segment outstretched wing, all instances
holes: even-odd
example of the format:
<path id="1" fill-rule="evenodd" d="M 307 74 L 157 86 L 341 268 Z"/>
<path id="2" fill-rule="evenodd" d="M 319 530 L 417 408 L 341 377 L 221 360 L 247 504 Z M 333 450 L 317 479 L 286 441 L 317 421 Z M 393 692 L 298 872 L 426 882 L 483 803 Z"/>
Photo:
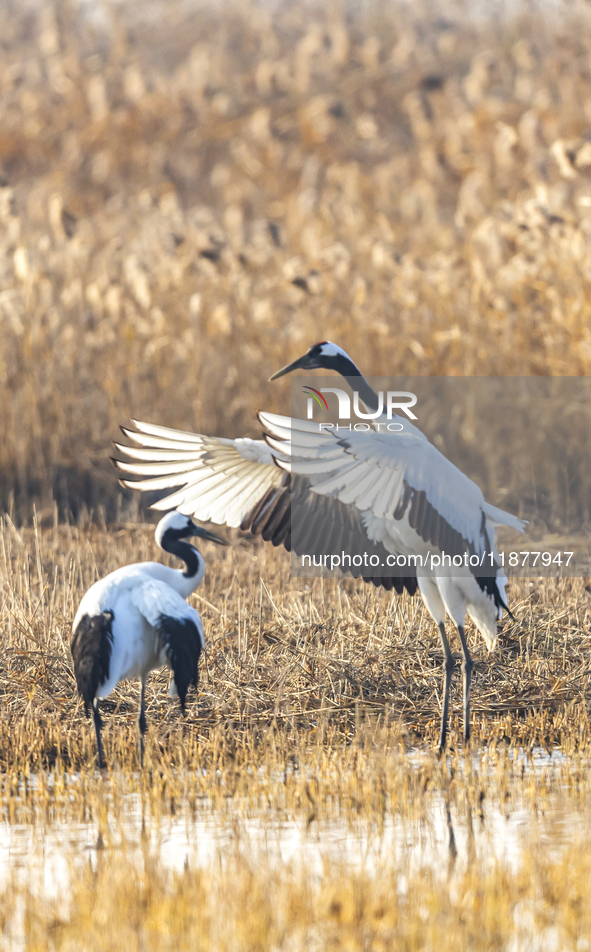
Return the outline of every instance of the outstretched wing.
<path id="1" fill-rule="evenodd" d="M 208 521 L 236 528 L 266 493 L 281 484 L 283 473 L 276 467 L 274 456 L 265 442 L 248 439 L 233 440 L 209 437 L 133 421 L 136 430 L 122 428 L 124 434 L 136 445 L 131 446 L 115 443 L 116 448 L 135 462 L 129 463 L 113 459 L 116 469 L 123 473 L 146 477 L 136 481 L 121 480 L 122 485 L 143 491 L 182 488 L 153 504 L 152 508 L 162 510 L 174 508 L 201 521 Z"/>
<path id="2" fill-rule="evenodd" d="M 204 436 L 133 421 L 137 430 L 122 430 L 136 445 L 115 444 L 118 450 L 133 462 L 112 461 L 120 472 L 143 477 L 136 481 L 121 479 L 123 486 L 143 491 L 181 488 L 152 505 L 155 509 L 175 508 L 198 519 L 248 530 L 276 546 L 284 545 L 287 550 L 309 555 L 318 561 L 331 554 L 339 547 L 350 556 L 365 555 L 364 565 L 346 567 L 346 573 L 399 593 L 407 590 L 412 596 L 417 590 L 416 576 L 412 568 L 406 578 L 386 576 L 366 564 L 372 556 L 374 565 L 383 566 L 389 554 L 382 544 L 369 535 L 360 512 L 334 498 L 320 496 L 312 492 L 308 477 L 288 475 L 278 467 L 278 463 L 288 463 L 289 456 L 264 442 L 245 439 L 231 440 Z M 321 525 L 329 527 L 329 531 L 318 531 Z M 295 523 L 291 516 L 294 510 L 298 514 Z"/>
<path id="3" fill-rule="evenodd" d="M 276 454 L 278 466 L 310 481 L 311 492 L 354 508 L 361 514 L 370 537 L 385 542 L 389 551 L 418 552 L 424 542 L 452 556 L 467 553 L 481 556 L 495 551 L 495 526 L 501 524 L 523 531 L 523 522 L 510 514 L 487 504 L 479 487 L 430 443 L 409 432 L 350 431 L 343 436 L 326 429 L 321 431 L 307 422 L 262 412 L 259 417 L 268 432 L 267 441 Z M 491 567 L 490 560 L 483 564 L 484 570 Z"/>
<path id="4" fill-rule="evenodd" d="M 175 684 L 183 712 L 185 708 L 186 695 L 190 684 L 198 684 L 198 665 L 201 652 L 204 647 L 203 625 L 199 613 L 165 582 L 153 579 L 134 589 L 131 594 L 134 605 L 157 632 L 163 652 L 172 671 Z"/>
<path id="5" fill-rule="evenodd" d="M 275 545 L 283 544 L 287 551 L 309 556 L 315 566 L 330 565 L 330 556 L 343 552 L 352 560 L 341 569 L 348 574 L 400 594 L 405 590 L 413 596 L 418 589 L 415 571 L 403 577 L 385 575 L 370 566 L 385 566 L 389 553 L 382 544 L 370 538 L 360 512 L 332 497 L 322 497 L 312 492 L 309 480 L 304 477 L 285 473 L 281 486 L 268 492 L 242 523 L 241 528 L 250 531 Z"/>

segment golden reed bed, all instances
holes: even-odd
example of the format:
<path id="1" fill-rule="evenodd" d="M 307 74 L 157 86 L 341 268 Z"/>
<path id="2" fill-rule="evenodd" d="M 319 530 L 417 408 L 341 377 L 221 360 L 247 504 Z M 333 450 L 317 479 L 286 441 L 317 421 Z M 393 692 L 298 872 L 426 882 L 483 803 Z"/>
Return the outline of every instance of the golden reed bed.
<path id="1" fill-rule="evenodd" d="M 588 286 L 591 275 L 591 157 L 588 81 L 588 9 L 573 3 L 568 12 L 519 8 L 490 17 L 457 4 L 365 5 L 354 11 L 342 5 L 185 5 L 173 2 L 96 8 L 44 2 L 37 12 L 4 4 L 0 92 L 0 499 L 30 521 L 33 500 L 43 515 L 57 498 L 61 510 L 104 509 L 109 520 L 117 513 L 118 491 L 107 463 L 109 441 L 129 415 L 229 436 L 256 434 L 255 408 L 285 411 L 286 389 L 266 383 L 268 375 L 320 338 L 338 340 L 368 374 L 589 374 L 591 367 Z"/>

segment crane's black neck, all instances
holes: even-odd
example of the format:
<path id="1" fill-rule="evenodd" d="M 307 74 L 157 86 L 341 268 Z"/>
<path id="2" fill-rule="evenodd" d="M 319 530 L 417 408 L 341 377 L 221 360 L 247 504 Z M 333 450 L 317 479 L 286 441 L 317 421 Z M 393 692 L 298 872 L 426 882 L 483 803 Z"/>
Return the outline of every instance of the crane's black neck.
<path id="1" fill-rule="evenodd" d="M 164 550 L 185 562 L 186 566 L 183 576 L 189 579 L 195 578 L 199 573 L 203 563 L 203 559 L 201 555 L 195 547 L 179 538 L 175 538 L 173 534 L 169 530 L 163 537 L 161 545 Z"/>
<path id="2" fill-rule="evenodd" d="M 345 378 L 356 378 L 352 388 L 358 392 L 361 399 L 371 412 L 377 411 L 379 404 L 379 398 L 359 369 L 349 356 L 345 354 L 339 354 L 336 358 L 332 367 L 336 371 Z"/>

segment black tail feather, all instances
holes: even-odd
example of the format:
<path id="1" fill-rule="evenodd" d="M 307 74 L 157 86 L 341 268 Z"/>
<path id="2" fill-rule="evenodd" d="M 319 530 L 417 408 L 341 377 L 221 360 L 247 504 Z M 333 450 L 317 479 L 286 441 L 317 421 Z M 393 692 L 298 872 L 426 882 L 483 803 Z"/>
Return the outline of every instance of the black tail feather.
<path id="1" fill-rule="evenodd" d="M 98 690 L 108 679 L 113 642 L 113 634 L 112 627 L 115 614 L 111 611 L 105 611 L 93 616 L 87 615 L 82 616 L 73 634 L 71 645 L 71 650 L 74 663 L 74 669 L 78 690 L 83 699 L 86 713 L 88 715 Z"/>
<path id="2" fill-rule="evenodd" d="M 191 684 L 198 686 L 198 665 L 202 647 L 201 634 L 195 622 L 190 618 L 177 618 L 170 616 L 161 615 L 157 628 L 165 650 L 173 675 L 181 707 L 184 713 L 187 691 Z"/>
<path id="3" fill-rule="evenodd" d="M 494 598 L 494 602 L 497 609 L 502 608 L 509 616 L 514 621 L 516 621 L 515 616 L 513 615 L 501 594 L 498 585 L 498 580 L 496 576 L 490 577 L 484 577 L 476 576 L 476 580 L 480 587 L 485 593 Z"/>

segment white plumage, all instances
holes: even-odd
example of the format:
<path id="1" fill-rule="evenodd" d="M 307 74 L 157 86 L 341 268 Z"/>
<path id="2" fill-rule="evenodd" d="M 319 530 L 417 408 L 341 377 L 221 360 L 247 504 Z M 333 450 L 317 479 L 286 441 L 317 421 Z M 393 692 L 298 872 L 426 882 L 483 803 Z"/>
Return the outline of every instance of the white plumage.
<path id="1" fill-rule="evenodd" d="M 428 566 L 405 571 L 404 577 L 396 578 L 379 569 L 350 571 L 370 582 L 413 595 L 418 590 L 439 628 L 445 659 L 444 696 L 439 749 L 445 746 L 449 689 L 454 661 L 444 628 L 447 613 L 457 626 L 463 652 L 464 736 L 469 739 L 469 698 L 472 663 L 463 628 L 467 611 L 491 650 L 497 641 L 497 622 L 505 608 L 505 577 L 497 567 L 496 526 L 503 525 L 523 532 L 523 521 L 486 502 L 480 488 L 433 446 L 416 426 L 400 416 L 401 432 L 384 432 L 376 426 L 387 417 L 377 418 L 374 430 L 332 432 L 310 422 L 261 412 L 260 419 L 266 431 L 265 441 L 217 439 L 133 421 L 136 429 L 123 431 L 135 445 L 115 444 L 132 462 L 113 461 L 122 473 L 143 477 L 136 481 L 122 480 L 123 485 L 142 490 L 181 488 L 152 505 L 158 509 L 174 505 L 179 511 L 220 524 L 248 529 L 297 553 L 321 555 L 341 551 L 372 553 L 383 567 L 388 556 L 469 555 L 485 558 L 479 577 L 468 566 L 453 569 L 454 575 Z M 297 369 L 332 369 L 346 377 L 369 412 L 377 412 L 379 399 L 348 355 L 334 343 L 322 342 L 273 376 L 271 380 Z M 291 519 L 291 508 L 299 518 Z"/>
<path id="2" fill-rule="evenodd" d="M 130 464 L 113 460 L 116 466 L 121 472 L 150 477 L 145 480 L 134 481 L 133 488 L 156 490 L 166 489 L 183 484 L 184 488 L 153 504 L 154 509 L 169 509 L 172 505 L 179 511 L 192 514 L 199 509 L 199 519 L 238 528 L 245 517 L 268 490 L 281 484 L 282 478 L 276 467 L 272 451 L 265 442 L 242 438 L 234 440 L 191 434 L 169 428 L 133 421 L 136 431 L 123 430 L 136 443 L 131 454 L 127 453 L 128 448 L 116 443 L 116 447 L 140 462 Z"/>
<path id="3" fill-rule="evenodd" d="M 156 539 L 160 547 L 184 560 L 186 564 L 185 572 L 154 562 L 137 563 L 119 568 L 94 584 L 83 597 L 73 623 L 72 652 L 78 689 L 83 698 L 86 710 L 92 707 L 96 735 L 99 766 L 104 766 L 98 699 L 107 697 L 120 681 L 134 677 L 141 677 L 141 696 L 139 717 L 140 739 L 140 757 L 143 762 L 143 735 L 147 728 L 145 716 L 145 683 L 150 671 L 165 664 L 172 670 L 171 695 L 178 694 L 183 710 L 188 686 L 197 684 L 199 655 L 204 647 L 203 625 L 199 613 L 184 600 L 201 584 L 205 571 L 205 563 L 198 549 L 182 540 L 194 535 L 223 544 L 224 540 L 194 524 L 190 518 L 178 512 L 172 512 L 162 518 L 156 528 Z"/>

